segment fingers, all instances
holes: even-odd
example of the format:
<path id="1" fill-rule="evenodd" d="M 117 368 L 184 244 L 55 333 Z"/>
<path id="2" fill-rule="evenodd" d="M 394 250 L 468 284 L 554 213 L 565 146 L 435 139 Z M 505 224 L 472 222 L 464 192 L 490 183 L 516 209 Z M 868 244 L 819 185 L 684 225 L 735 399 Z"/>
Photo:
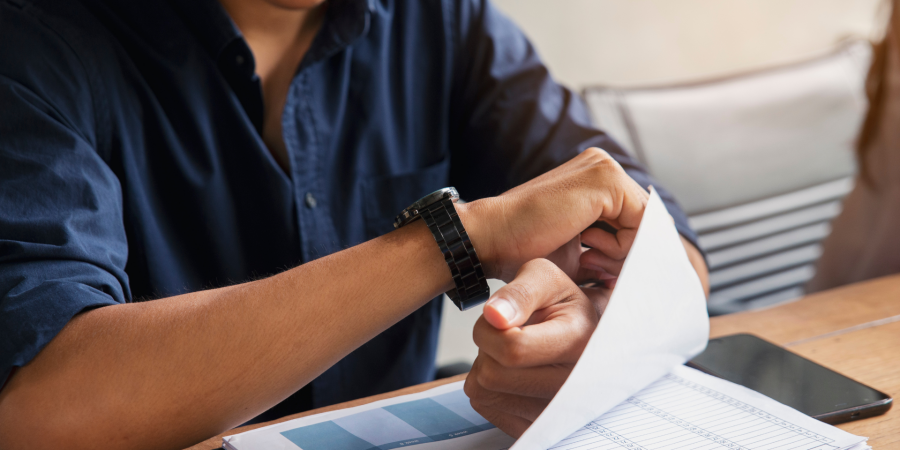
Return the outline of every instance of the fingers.
<path id="1" fill-rule="evenodd" d="M 596 325 L 598 318 L 596 311 L 583 292 L 558 268 L 547 260 L 534 260 L 525 264 L 512 282 L 497 291 L 485 307 L 482 317 L 477 321 L 473 331 L 473 337 L 480 350 L 505 366 L 517 368 L 576 362 Z"/>
<path id="2" fill-rule="evenodd" d="M 464 391 L 469 398 L 473 408 L 486 419 L 506 433 L 516 437 L 520 436 L 543 411 L 564 382 L 572 367 L 549 367 L 545 370 L 527 370 L 508 370 L 483 353 L 479 354 L 465 382 Z"/>
<path id="3" fill-rule="evenodd" d="M 572 369 L 572 364 L 559 364 L 517 369 L 504 366 L 485 353 L 480 352 L 470 372 L 470 377 L 480 387 L 488 391 L 550 400 L 564 383 Z M 470 398 L 474 398 L 472 394 L 467 392 Z"/>
<path id="4" fill-rule="evenodd" d="M 487 389 L 481 386 L 476 382 L 467 380 L 464 387 L 464 391 L 469 398 L 472 404 L 476 404 L 494 409 L 515 416 L 525 419 L 529 421 L 534 421 L 546 407 L 549 403 L 550 399 L 521 396 L 517 395 L 493 391 Z"/>
<path id="5" fill-rule="evenodd" d="M 636 183 L 610 155 L 601 149 L 595 147 L 586 150 L 578 155 L 579 163 L 584 166 L 590 175 L 591 184 L 595 186 L 606 186 L 607 190 L 600 199 L 603 203 L 601 211 L 597 219 L 614 220 L 623 228 L 637 228 L 640 222 L 649 197 L 648 193 Z"/>
<path id="6" fill-rule="evenodd" d="M 515 438 L 519 438 L 527 429 L 532 424 L 525 419 L 485 406 L 472 402 L 471 404 L 474 410 L 487 420 L 493 424 L 503 432 Z"/>
<path id="7" fill-rule="evenodd" d="M 581 236 L 579 235 L 572 240 L 549 255 L 546 258 L 566 273 L 578 286 L 588 282 L 608 280 L 614 279 L 616 275 L 612 275 L 607 272 L 591 267 L 585 266 L 581 259 L 583 253 L 591 249 L 582 247 Z"/>
<path id="8" fill-rule="evenodd" d="M 621 209 L 618 215 L 610 218 L 616 220 L 622 227 L 622 229 L 637 229 L 641 222 L 644 211 L 649 200 L 649 194 L 635 182 L 623 171 L 623 178 L 627 179 L 622 182 L 626 187 L 621 202 Z"/>
<path id="9" fill-rule="evenodd" d="M 506 330 L 498 330 L 486 322 L 483 317 L 478 320 L 473 331 L 474 341 L 481 351 L 489 355 L 503 365 L 512 368 L 523 368 L 551 364 L 574 364 L 580 356 L 595 325 L 583 317 L 596 316 L 596 311 L 586 299 L 579 304 L 578 313 L 559 315 L 561 314 L 550 315 L 541 322 L 521 328 L 514 328 Z"/>
<path id="10" fill-rule="evenodd" d="M 577 287 L 565 273 L 548 260 L 542 259 L 536 259 L 525 263 L 519 270 L 514 280 L 497 291 L 485 305 L 483 315 L 486 320 L 498 330 L 504 330 L 524 325 L 531 316 L 533 312 L 567 300 L 572 297 L 580 294 Z"/>
<path id="11" fill-rule="evenodd" d="M 614 278 L 619 275 L 624 263 L 624 259 L 618 260 L 614 259 L 595 249 L 590 249 L 582 254 L 580 258 L 580 263 L 582 267 L 597 272 L 597 279 L 601 280 Z"/>
<path id="12" fill-rule="evenodd" d="M 590 228 L 581 233 L 581 239 L 582 243 L 606 255 L 615 260 L 624 260 L 631 248 L 634 242 L 637 233 L 637 229 L 622 228 L 613 234 L 597 228 Z"/>
<path id="13" fill-rule="evenodd" d="M 525 263 L 512 281 L 494 294 L 474 327 L 473 338 L 480 352 L 466 380 L 465 389 L 474 409 L 509 435 L 518 436 L 537 418 L 564 383 L 588 342 L 597 324 L 602 306 L 598 306 L 603 300 L 594 300 L 587 297 L 601 297 L 609 292 L 601 289 L 582 291 L 563 271 L 547 260 L 539 259 Z"/>
<path id="14" fill-rule="evenodd" d="M 618 229 L 615 234 L 596 228 L 590 228 L 582 233 L 581 239 L 584 244 L 593 248 L 584 252 L 579 259 L 582 269 L 596 272 L 596 279 L 606 282 L 607 287 L 613 288 L 617 277 L 621 272 L 625 259 L 633 244 L 638 230 L 624 228 Z"/>
<path id="15" fill-rule="evenodd" d="M 580 234 L 545 257 L 550 261 L 568 275 L 571 279 L 577 279 L 581 270 L 579 259 L 583 251 Z"/>

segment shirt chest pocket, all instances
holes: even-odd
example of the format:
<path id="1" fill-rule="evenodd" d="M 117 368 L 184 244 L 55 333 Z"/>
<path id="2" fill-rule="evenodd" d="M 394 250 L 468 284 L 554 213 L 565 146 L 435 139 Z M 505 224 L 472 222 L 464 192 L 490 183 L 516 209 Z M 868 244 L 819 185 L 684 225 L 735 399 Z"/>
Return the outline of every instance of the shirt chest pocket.
<path id="1" fill-rule="evenodd" d="M 366 238 L 371 239 L 385 234 L 393 230 L 393 223 L 394 219 L 400 211 L 427 194 L 447 186 L 449 175 L 449 158 L 440 162 L 422 169 L 411 172 L 371 178 L 362 182 L 364 203 L 364 216 L 366 220 Z"/>

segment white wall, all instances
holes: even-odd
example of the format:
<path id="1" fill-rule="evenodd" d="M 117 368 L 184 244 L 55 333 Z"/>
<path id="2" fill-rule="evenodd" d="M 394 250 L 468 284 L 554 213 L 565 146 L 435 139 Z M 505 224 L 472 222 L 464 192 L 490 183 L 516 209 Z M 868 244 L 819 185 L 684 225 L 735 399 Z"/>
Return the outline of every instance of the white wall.
<path id="1" fill-rule="evenodd" d="M 494 0 L 496 5 L 510 16 L 526 32 L 557 79 L 571 87 L 578 89 L 590 84 L 609 84 L 623 86 L 654 84 L 703 78 L 790 61 L 831 48 L 839 40 L 850 36 L 868 38 L 877 36 L 881 27 L 877 17 L 884 0 Z"/>
<path id="2" fill-rule="evenodd" d="M 667 83 L 701 79 L 794 61 L 827 51 L 841 40 L 849 37 L 878 38 L 886 18 L 882 0 L 494 0 L 498 6 L 515 20 L 531 39 L 556 78 L 568 86 L 579 90 L 587 85 L 601 84 L 627 86 Z M 473 361 L 477 354 L 477 348 L 472 341 L 472 327 L 480 315 L 480 308 L 462 314 L 446 299 L 437 358 L 438 365 L 461 361 Z M 503 284 L 491 282 L 493 290 Z"/>

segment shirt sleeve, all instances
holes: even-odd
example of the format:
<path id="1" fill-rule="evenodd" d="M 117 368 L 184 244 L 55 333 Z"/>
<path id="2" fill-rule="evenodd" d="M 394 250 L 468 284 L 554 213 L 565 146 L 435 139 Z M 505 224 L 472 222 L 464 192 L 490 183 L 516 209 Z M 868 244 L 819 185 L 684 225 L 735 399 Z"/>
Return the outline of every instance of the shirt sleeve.
<path id="1" fill-rule="evenodd" d="M 470 198 L 495 195 L 531 179 L 563 163 L 587 148 L 598 147 L 609 153 L 637 183 L 646 188 L 654 186 L 674 219 L 679 232 L 699 249 L 696 234 L 690 227 L 686 216 L 671 194 L 652 179 L 645 169 L 605 133 L 592 125 L 586 106 L 579 96 L 555 82 L 528 40 L 516 25 L 486 0 L 466 0 L 454 3 L 451 29 L 457 33 L 454 59 L 453 92 L 451 147 L 454 153 L 450 179 Z"/>
<path id="2" fill-rule="evenodd" d="M 130 296 L 126 273 L 127 246 L 122 215 L 122 194 L 117 178 L 95 149 L 93 112 L 89 84 L 77 61 L 64 44 L 49 45 L 56 41 L 52 33 L 43 33 L 39 23 L 30 16 L 11 8 L 0 11 L 0 42 L 14 42 L 0 49 L 0 135 L 0 387 L 13 369 L 28 364 L 74 316 L 88 309 L 125 302 Z"/>

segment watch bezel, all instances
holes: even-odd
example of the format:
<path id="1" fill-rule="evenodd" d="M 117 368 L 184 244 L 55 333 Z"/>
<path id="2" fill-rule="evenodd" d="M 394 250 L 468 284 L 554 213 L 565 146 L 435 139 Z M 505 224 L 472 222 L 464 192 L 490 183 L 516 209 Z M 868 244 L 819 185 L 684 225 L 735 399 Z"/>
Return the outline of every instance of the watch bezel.
<path id="1" fill-rule="evenodd" d="M 406 208 L 401 211 L 399 215 L 395 218 L 394 225 L 395 230 L 402 227 L 420 218 L 420 210 L 444 198 L 449 198 L 453 203 L 457 203 L 459 199 L 458 191 L 453 187 L 447 187 L 437 190 L 421 198 Z"/>

